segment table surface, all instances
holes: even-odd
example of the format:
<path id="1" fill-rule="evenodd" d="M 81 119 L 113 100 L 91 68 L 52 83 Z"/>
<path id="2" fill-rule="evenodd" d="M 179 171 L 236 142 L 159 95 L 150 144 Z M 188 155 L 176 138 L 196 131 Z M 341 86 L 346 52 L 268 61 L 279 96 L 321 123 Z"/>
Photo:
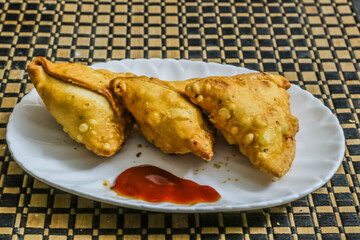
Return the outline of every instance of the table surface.
<path id="1" fill-rule="evenodd" d="M 356 14 L 360 2 L 347 0 L 178 0 L 127 0 L 40 1 L 0 0 L 0 106 L 0 239 L 129 239 L 324 239 L 360 239 L 359 206 L 360 143 L 359 138 L 360 88 L 359 80 L 360 44 L 359 21 Z M 281 206 L 251 211 L 225 213 L 179 214 L 148 212 L 113 206 L 81 198 L 50 187 L 26 174 L 13 160 L 6 143 L 6 128 L 9 117 L 14 107 L 33 87 L 25 69 L 27 65 L 35 56 L 44 56 L 55 62 L 75 62 L 85 64 L 130 58 L 166 58 L 187 59 L 235 65 L 266 72 L 282 74 L 295 84 L 307 90 L 332 110 L 342 125 L 346 138 L 346 151 L 342 163 L 335 176 L 318 190 L 301 199 Z"/>

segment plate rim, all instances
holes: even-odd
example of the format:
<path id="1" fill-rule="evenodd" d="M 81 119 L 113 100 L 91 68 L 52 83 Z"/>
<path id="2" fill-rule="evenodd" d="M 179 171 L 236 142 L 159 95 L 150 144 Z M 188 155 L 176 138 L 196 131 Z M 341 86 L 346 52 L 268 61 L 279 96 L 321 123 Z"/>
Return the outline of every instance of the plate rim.
<path id="1" fill-rule="evenodd" d="M 82 191 L 77 191 L 76 189 L 64 187 L 60 184 L 55 183 L 37 175 L 23 165 L 21 161 L 19 161 L 18 154 L 13 151 L 13 143 L 7 127 L 12 126 L 13 118 L 13 113 L 20 104 L 19 103 L 36 92 L 35 88 L 25 95 L 21 100 L 14 108 L 9 118 L 6 130 L 6 140 L 10 154 L 16 162 L 26 173 L 50 186 L 61 190 L 65 192 L 89 199 L 118 206 L 149 211 L 176 213 L 174 212 L 189 213 L 227 212 L 261 209 L 285 204 L 294 201 L 307 195 L 318 189 L 332 178 L 338 169 L 343 160 L 346 146 L 344 132 L 338 119 L 327 106 L 309 92 L 296 85 L 291 84 L 291 87 L 307 95 L 310 99 L 315 100 L 318 104 L 320 106 L 326 110 L 327 114 L 337 122 L 336 127 L 337 132 L 341 133 L 341 151 L 337 152 L 336 160 L 338 159 L 337 164 L 334 165 L 329 173 L 317 184 L 300 193 L 296 192 L 297 196 L 293 196 L 294 192 L 289 196 L 271 200 L 271 204 L 265 204 L 270 201 L 264 201 L 254 204 L 242 204 L 240 208 L 233 205 L 230 208 L 225 205 L 217 206 L 211 206 L 198 208 L 188 205 L 177 205 L 180 207 L 168 206 L 159 206 L 155 204 L 143 201 L 144 203 L 139 204 L 129 203 L 125 201 L 120 202 L 115 199 L 105 196 L 97 197 Z M 93 67 L 97 70 L 103 64 L 107 64 L 110 62 L 124 62 L 129 61 L 133 62 L 138 61 L 156 61 L 160 62 L 162 61 L 185 62 L 191 63 L 196 62 L 202 64 L 219 65 L 249 71 L 258 72 L 253 70 L 241 67 L 237 67 L 232 65 L 212 62 L 194 61 L 186 59 L 162 59 L 158 58 L 146 59 L 142 58 L 140 59 L 135 59 L 113 60 L 107 62 L 95 63 L 88 67 Z M 244 207 L 243 205 L 251 206 L 249 207 Z"/>

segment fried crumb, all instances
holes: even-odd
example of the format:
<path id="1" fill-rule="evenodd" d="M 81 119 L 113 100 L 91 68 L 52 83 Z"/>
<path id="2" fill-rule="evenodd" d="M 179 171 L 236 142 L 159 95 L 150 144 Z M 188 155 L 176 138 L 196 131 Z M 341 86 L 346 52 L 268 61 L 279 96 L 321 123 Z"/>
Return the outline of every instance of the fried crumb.
<path id="1" fill-rule="evenodd" d="M 136 155 L 136 157 L 140 158 L 138 157 L 140 157 L 142 153 L 140 152 L 139 151 Z"/>
<path id="2" fill-rule="evenodd" d="M 228 169 L 225 171 L 230 172 L 230 170 Z"/>
<path id="3" fill-rule="evenodd" d="M 232 179 L 230 178 L 226 179 L 230 181 Z"/>
<path id="4" fill-rule="evenodd" d="M 74 146 L 74 150 L 77 150 L 79 148 L 75 147 Z"/>
<path id="5" fill-rule="evenodd" d="M 220 167 L 221 169 L 221 165 L 220 165 L 216 163 L 214 163 L 213 167 L 214 165 L 214 167 L 219 169 Z"/>
<path id="6" fill-rule="evenodd" d="M 226 183 L 228 181 L 224 181 L 221 183 Z"/>
<path id="7" fill-rule="evenodd" d="M 231 155 L 234 157 L 238 156 L 234 153 Z"/>
<path id="8" fill-rule="evenodd" d="M 355 123 L 355 120 L 351 120 L 350 118 L 349 122 L 351 123 Z"/>
<path id="9" fill-rule="evenodd" d="M 235 180 L 236 182 L 240 180 L 238 179 L 237 177 Z"/>
<path id="10" fill-rule="evenodd" d="M 202 168 L 201 170 L 204 171 L 206 169 Z"/>
<path id="11" fill-rule="evenodd" d="M 197 175 L 199 173 L 195 172 L 194 171 L 193 175 Z"/>
<path id="12" fill-rule="evenodd" d="M 279 226 L 281 224 L 278 222 L 275 223 Z"/>
<path id="13" fill-rule="evenodd" d="M 226 161 L 229 161 L 231 157 L 228 156 L 226 159 Z"/>
<path id="14" fill-rule="evenodd" d="M 109 180 L 103 180 L 103 186 L 107 187 L 111 186 L 111 184 Z"/>
<path id="15" fill-rule="evenodd" d="M 138 144 L 137 146 L 138 148 L 142 148 L 142 144 Z"/>

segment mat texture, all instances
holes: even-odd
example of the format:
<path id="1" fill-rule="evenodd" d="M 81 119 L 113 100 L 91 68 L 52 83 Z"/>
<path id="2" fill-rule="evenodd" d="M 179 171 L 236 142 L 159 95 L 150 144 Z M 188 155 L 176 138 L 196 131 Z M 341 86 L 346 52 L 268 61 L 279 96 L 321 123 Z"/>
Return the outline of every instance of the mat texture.
<path id="1" fill-rule="evenodd" d="M 76 240 L 95 239 L 246 239 L 313 240 L 360 239 L 359 206 L 360 147 L 359 134 L 360 93 L 359 74 L 360 52 L 360 32 L 355 9 L 358 0 L 178 0 L 127 0 L 41 1 L 0 0 L 0 108 L 0 239 L 44 239 L 55 240 L 72 239 Z M 5 136 L 8 119 L 16 103 L 33 88 L 25 68 L 35 56 L 44 56 L 55 62 L 76 62 L 86 64 L 124 58 L 180 58 L 230 64 L 263 71 L 280 73 L 324 102 L 340 120 L 346 136 L 346 151 L 342 164 L 334 177 L 326 185 L 304 198 L 282 206 L 245 212 L 202 214 L 169 214 L 141 211 L 112 206 L 80 198 L 50 187 L 25 174 L 13 160 L 7 146 Z"/>

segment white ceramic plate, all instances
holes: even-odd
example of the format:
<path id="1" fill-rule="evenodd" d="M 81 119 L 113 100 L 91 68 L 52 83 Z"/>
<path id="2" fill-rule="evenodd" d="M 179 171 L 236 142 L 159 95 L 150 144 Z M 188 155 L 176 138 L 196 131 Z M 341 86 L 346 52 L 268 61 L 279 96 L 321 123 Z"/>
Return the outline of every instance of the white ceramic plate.
<path id="1" fill-rule="evenodd" d="M 246 210 L 273 206 L 293 201 L 310 193 L 323 185 L 333 176 L 342 160 L 345 147 L 345 142 L 341 126 L 330 110 L 308 92 L 296 86 L 289 89 L 292 114 L 299 118 L 300 130 L 297 135 L 297 154 L 290 171 L 281 180 L 274 182 L 268 175 L 257 170 L 234 146 L 229 146 L 220 135 L 215 146 L 215 156 L 209 164 L 191 154 L 172 156 L 164 154 L 145 140 L 138 130 L 134 129 L 123 148 L 114 156 L 110 158 L 98 157 L 68 137 L 47 110 L 35 89 L 25 96 L 12 112 L 7 129 L 7 139 L 10 150 L 16 162 L 31 175 L 52 186 L 80 196 L 125 207 L 168 212 L 210 212 Z M 119 173 L 131 167 L 143 164 L 151 164 L 167 170 L 176 175 L 216 189 L 223 197 L 215 203 L 201 203 L 190 206 L 167 203 L 152 203 L 118 196 L 111 190 L 103 185 L 104 179 L 113 183 Z M 138 75 L 145 75 L 167 80 L 182 80 L 194 77 L 202 77 L 214 75 L 231 75 L 254 72 L 247 69 L 220 64 L 167 59 L 133 60 L 114 61 L 92 65 L 97 69 L 102 68 L 118 72 L 131 72 Z M 141 151 L 140 157 L 135 156 Z"/>

